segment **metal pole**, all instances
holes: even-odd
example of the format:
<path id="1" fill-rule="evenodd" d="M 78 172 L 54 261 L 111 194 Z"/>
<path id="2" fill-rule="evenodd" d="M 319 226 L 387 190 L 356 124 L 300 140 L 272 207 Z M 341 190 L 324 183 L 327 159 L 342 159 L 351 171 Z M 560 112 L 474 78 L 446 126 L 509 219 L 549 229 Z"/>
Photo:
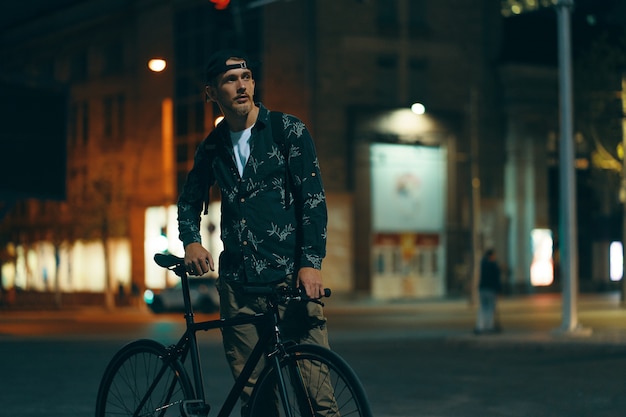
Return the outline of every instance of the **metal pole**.
<path id="1" fill-rule="evenodd" d="M 578 273 L 577 250 L 577 232 L 576 221 L 577 217 L 575 173 L 573 143 L 573 113 L 572 82 L 571 43 L 571 31 L 570 24 L 571 10 L 574 5 L 574 0 L 559 0 L 556 6 L 558 18 L 558 39 L 560 114 L 560 231 L 559 240 L 562 286 L 562 302 L 563 312 L 561 330 L 567 332 L 575 330 L 578 326 L 577 309 Z"/>
<path id="2" fill-rule="evenodd" d="M 626 73 L 623 73 L 621 83 L 622 118 L 622 158 L 623 162 L 621 188 L 619 196 L 623 206 L 623 211 L 622 246 L 622 263 L 621 302 L 623 307 L 626 303 L 626 225 Z"/>
<path id="3" fill-rule="evenodd" d="M 478 131 L 478 92 L 475 86 L 470 89 L 470 124 L 471 128 L 470 139 L 470 161 L 471 189 L 472 217 L 472 253 L 473 257 L 472 268 L 472 285 L 470 301 L 470 305 L 478 305 L 479 294 L 478 290 L 480 271 L 480 265 L 482 248 L 480 236 L 481 222 L 481 196 L 480 187 L 479 164 L 478 160 L 479 154 Z"/>

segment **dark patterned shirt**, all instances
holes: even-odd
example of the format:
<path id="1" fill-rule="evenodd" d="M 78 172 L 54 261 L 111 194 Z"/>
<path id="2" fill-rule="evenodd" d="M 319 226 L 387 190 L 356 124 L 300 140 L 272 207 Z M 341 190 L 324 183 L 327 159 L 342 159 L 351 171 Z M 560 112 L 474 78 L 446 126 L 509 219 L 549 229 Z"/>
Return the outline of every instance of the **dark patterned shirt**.
<path id="1" fill-rule="evenodd" d="M 221 278 L 234 282 L 265 283 L 281 281 L 302 267 L 320 268 L 325 253 L 327 218 L 326 200 L 314 145 L 311 137 L 303 122 L 291 115 L 283 114 L 281 126 L 271 126 L 269 111 L 258 102 L 260 110 L 250 141 L 251 151 L 241 177 L 238 172 L 227 124 L 223 122 L 200 144 L 195 155 L 193 168 L 189 173 L 178 202 L 179 236 L 185 246 L 193 242 L 201 242 L 199 227 L 202 208 L 209 204 L 209 187 L 217 183 L 221 192 L 221 238 L 225 250 L 220 254 L 219 273 Z M 284 140 L 281 144 L 275 140 L 271 130 L 276 128 L 284 130 Z"/>

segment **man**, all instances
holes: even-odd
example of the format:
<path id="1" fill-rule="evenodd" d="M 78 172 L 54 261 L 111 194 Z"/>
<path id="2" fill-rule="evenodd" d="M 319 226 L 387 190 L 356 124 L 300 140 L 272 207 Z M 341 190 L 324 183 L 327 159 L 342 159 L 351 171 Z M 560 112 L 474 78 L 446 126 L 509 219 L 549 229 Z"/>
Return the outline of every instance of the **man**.
<path id="1" fill-rule="evenodd" d="M 249 61 L 243 52 L 224 50 L 212 55 L 207 66 L 206 99 L 217 103 L 225 118 L 199 146 L 178 203 L 179 233 L 185 249 L 185 263 L 190 273 L 200 275 L 214 269 L 213 255 L 202 246 L 199 229 L 200 213 L 209 204 L 209 187 L 216 183 L 221 192 L 221 236 L 225 249 L 220 255 L 218 284 L 222 319 L 244 314 L 254 314 L 265 310 L 264 300 L 241 293 L 243 285 L 293 285 L 303 288 L 309 297 L 318 298 L 323 294 L 321 263 L 325 254 L 327 215 L 325 196 L 313 141 L 304 124 L 294 116 L 284 114 L 273 124 L 269 111 L 260 103 L 254 104 L 255 83 Z M 282 308 L 285 328 L 291 329 L 287 336 L 299 342 L 314 343 L 329 347 L 322 307 L 315 303 L 307 303 L 304 315 Z M 239 375 L 258 337 L 254 325 L 223 329 L 224 348 L 234 376 Z M 257 373 L 241 397 L 244 411 Z"/>
<path id="2" fill-rule="evenodd" d="M 496 309 L 497 295 L 501 290 L 501 272 L 496 260 L 496 253 L 494 249 L 488 249 L 485 253 L 481 261 L 480 268 L 479 293 L 480 305 L 475 333 L 491 333 L 500 331 L 499 324 L 496 320 Z"/>

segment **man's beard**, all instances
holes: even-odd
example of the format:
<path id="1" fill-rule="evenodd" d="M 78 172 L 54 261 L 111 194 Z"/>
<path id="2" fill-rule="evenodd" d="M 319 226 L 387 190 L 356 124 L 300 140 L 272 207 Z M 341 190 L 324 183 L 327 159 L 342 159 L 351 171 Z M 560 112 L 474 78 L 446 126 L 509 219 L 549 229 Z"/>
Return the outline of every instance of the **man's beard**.
<path id="1" fill-rule="evenodd" d="M 250 112 L 252 109 L 253 105 L 251 100 L 247 102 L 242 104 L 234 104 L 233 109 L 238 116 L 247 116 Z"/>

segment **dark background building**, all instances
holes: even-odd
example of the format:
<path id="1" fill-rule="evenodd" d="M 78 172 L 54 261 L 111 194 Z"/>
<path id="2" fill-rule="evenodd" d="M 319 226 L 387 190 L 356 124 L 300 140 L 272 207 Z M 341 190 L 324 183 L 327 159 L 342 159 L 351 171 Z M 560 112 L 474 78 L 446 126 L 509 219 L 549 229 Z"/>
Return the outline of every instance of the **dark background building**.
<path id="1" fill-rule="evenodd" d="M 531 235 L 534 229 L 547 229 L 557 240 L 558 91 L 556 64 L 556 19 L 554 10 L 541 2 L 507 1 L 353 0 L 231 1 L 220 11 L 213 2 L 194 0 L 76 1 L 41 3 L 27 12 L 11 4 L 0 20 L 0 73 L 4 84 L 29 89 L 52 88 L 60 94 L 23 109 L 18 122 L 3 111 L 1 125 L 14 127 L 1 136 L 0 155 L 14 155 L 16 143 L 28 142 L 31 159 L 15 164 L 20 174 L 36 172 L 56 184 L 17 195 L 7 187 L 0 188 L 2 285 L 55 296 L 58 304 L 74 293 L 103 294 L 111 306 L 114 291 L 166 285 L 169 278 L 151 265 L 151 251 L 160 250 L 180 251 L 172 208 L 196 147 L 212 127 L 218 111 L 203 100 L 203 67 L 211 50 L 228 45 L 245 49 L 262 64 L 256 73 L 258 98 L 271 108 L 292 113 L 303 119 L 314 135 L 328 194 L 330 214 L 328 256 L 324 264 L 325 280 L 336 292 L 384 298 L 464 296 L 472 293 L 476 259 L 486 247 L 496 247 L 506 268 L 506 287 L 511 291 L 536 291 L 529 274 L 533 258 Z M 624 8 L 618 1 L 590 2 L 580 0 L 573 14 L 577 105 L 577 136 L 581 287 L 588 289 L 611 288 L 608 257 L 610 241 L 621 239 L 621 160 L 616 147 L 622 140 L 622 90 Z M 51 132 L 40 136 L 58 145 L 64 136 L 65 153 L 38 146 L 32 132 Z M 220 246 L 216 239 L 216 215 L 204 227 L 207 244 Z M 161 57 L 168 63 L 162 72 L 149 71 L 147 61 Z M 415 101 L 424 104 L 425 113 L 417 116 L 407 110 Z M 403 163 L 380 162 L 394 153 L 404 156 Z M 2 93 L 3 108 L 22 105 Z M 437 176 L 423 169 L 430 161 L 434 157 Z M 388 221 L 407 215 L 406 226 Z M 379 193 L 391 190 L 390 199 L 381 202 Z M 58 163 L 40 172 L 52 156 Z M 546 287 L 558 291 L 558 267 L 555 281 Z M 404 201 L 408 212 L 399 212 Z"/>

